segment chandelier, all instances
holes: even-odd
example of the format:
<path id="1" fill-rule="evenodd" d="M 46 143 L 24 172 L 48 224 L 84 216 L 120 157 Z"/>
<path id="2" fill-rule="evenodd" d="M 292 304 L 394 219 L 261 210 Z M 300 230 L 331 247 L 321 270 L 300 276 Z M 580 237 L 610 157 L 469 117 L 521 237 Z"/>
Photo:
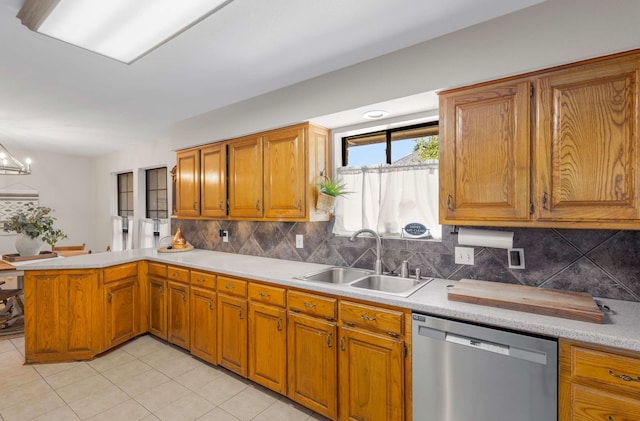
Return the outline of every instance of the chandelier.
<path id="1" fill-rule="evenodd" d="M 11 154 L 9 152 L 1 143 L 0 146 L 0 175 L 26 175 L 31 174 L 31 161 L 28 157 L 25 161 L 27 165 L 23 164 Z"/>

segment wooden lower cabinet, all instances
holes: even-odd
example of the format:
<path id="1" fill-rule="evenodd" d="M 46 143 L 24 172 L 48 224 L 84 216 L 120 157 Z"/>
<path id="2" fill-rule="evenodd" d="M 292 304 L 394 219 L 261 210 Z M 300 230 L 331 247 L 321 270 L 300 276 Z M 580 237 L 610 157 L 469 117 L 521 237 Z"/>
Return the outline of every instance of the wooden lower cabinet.
<path id="1" fill-rule="evenodd" d="M 287 334 L 286 327 L 287 323 L 286 312 L 284 308 L 252 301 L 249 304 L 249 313 L 248 328 L 249 332 L 248 369 L 248 375 L 249 379 L 281 394 L 286 394 L 286 344 Z"/>
<path id="2" fill-rule="evenodd" d="M 287 336 L 288 348 L 287 354 L 288 388 L 288 397 L 293 400 L 314 411 L 331 419 L 337 419 L 338 398 L 337 391 L 337 359 L 336 346 L 337 328 L 336 323 L 296 312 L 289 311 Z"/>
<path id="3" fill-rule="evenodd" d="M 148 280 L 149 286 L 149 332 L 154 335 L 164 340 L 167 340 L 167 283 L 166 279 L 150 276 Z"/>
<path id="4" fill-rule="evenodd" d="M 560 340 L 559 386 L 559 421 L 640 421 L 640 358 L 635 354 L 605 347 L 564 340 Z"/>
<path id="5" fill-rule="evenodd" d="M 105 268 L 102 272 L 105 331 L 105 345 L 107 349 L 123 343 L 141 333 L 139 327 L 139 309 L 140 304 L 138 284 L 138 263 L 134 262 Z"/>
<path id="6" fill-rule="evenodd" d="M 404 420 L 404 344 L 402 339 L 393 338 L 346 327 L 340 327 L 339 359 L 338 357 L 340 413 L 340 420 L 352 420 L 383 421 Z"/>
<path id="7" fill-rule="evenodd" d="M 189 308 L 190 292 L 189 285 L 177 282 L 168 281 L 167 285 L 167 336 L 169 342 L 188 350 L 190 349 L 190 312 Z"/>
<path id="8" fill-rule="evenodd" d="M 102 326 L 101 322 L 102 300 L 99 291 L 96 270 L 79 271 L 71 270 L 69 271 L 55 271 L 27 272 L 24 281 L 25 303 L 25 358 L 28 363 L 78 360 L 91 358 L 102 350 Z"/>
<path id="9" fill-rule="evenodd" d="M 217 363 L 222 366 L 244 377 L 247 377 L 247 299 L 245 298 L 230 296 L 218 293 L 218 302 Z"/>
<path id="10" fill-rule="evenodd" d="M 138 305 L 137 282 L 137 278 L 130 278 L 113 282 L 105 285 L 104 289 L 106 341 L 107 348 L 111 348 L 128 340 L 137 335 Z"/>
<path id="11" fill-rule="evenodd" d="M 216 329 L 217 315 L 216 313 L 217 299 L 215 291 L 195 287 L 191 287 L 191 303 L 190 307 L 191 315 L 191 354 L 213 364 L 216 364 Z"/>

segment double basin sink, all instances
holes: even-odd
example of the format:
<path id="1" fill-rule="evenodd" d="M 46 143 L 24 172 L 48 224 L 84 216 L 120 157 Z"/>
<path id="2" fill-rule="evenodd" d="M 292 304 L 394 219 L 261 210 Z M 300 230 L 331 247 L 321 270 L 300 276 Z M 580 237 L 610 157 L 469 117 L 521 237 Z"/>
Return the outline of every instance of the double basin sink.
<path id="1" fill-rule="evenodd" d="M 323 270 L 306 274 L 295 278 L 305 281 L 317 282 L 335 284 L 344 284 L 348 286 L 383 293 L 404 297 L 408 297 L 430 281 L 432 278 L 422 279 L 404 278 L 395 276 L 376 274 L 372 271 L 361 269 L 345 267 L 332 267 Z"/>

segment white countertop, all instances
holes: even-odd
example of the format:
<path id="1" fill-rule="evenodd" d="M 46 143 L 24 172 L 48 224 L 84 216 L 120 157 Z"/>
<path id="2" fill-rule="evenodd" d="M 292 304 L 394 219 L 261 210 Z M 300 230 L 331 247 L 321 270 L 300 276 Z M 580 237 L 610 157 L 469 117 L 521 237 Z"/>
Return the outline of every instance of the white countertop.
<path id="1" fill-rule="evenodd" d="M 613 311 L 605 317 L 605 324 L 591 323 L 447 300 L 447 285 L 454 285 L 456 281 L 435 279 L 407 298 L 342 285 L 328 284 L 297 280 L 292 278 L 329 267 L 325 265 L 202 250 L 177 253 L 159 253 L 154 249 L 136 249 L 127 251 L 89 254 L 60 259 L 42 260 L 22 266 L 21 270 L 48 270 L 100 268 L 144 259 L 263 281 L 346 297 L 354 298 L 411 309 L 418 312 L 557 338 L 562 337 L 640 352 L 640 303 L 606 299 L 596 299 L 600 303 L 606 305 Z"/>

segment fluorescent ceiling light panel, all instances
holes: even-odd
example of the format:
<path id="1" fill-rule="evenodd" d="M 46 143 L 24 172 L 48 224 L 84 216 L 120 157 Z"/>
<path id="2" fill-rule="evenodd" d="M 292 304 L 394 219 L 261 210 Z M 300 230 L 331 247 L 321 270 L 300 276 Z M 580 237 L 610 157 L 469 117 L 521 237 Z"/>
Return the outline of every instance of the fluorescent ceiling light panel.
<path id="1" fill-rule="evenodd" d="M 128 64 L 141 57 L 231 2 L 233 0 L 110 0 L 98 1 L 76 0 L 27 0 L 18 14 L 24 25 L 35 31 Z M 47 7 L 42 7 L 42 3 L 48 3 Z"/>

